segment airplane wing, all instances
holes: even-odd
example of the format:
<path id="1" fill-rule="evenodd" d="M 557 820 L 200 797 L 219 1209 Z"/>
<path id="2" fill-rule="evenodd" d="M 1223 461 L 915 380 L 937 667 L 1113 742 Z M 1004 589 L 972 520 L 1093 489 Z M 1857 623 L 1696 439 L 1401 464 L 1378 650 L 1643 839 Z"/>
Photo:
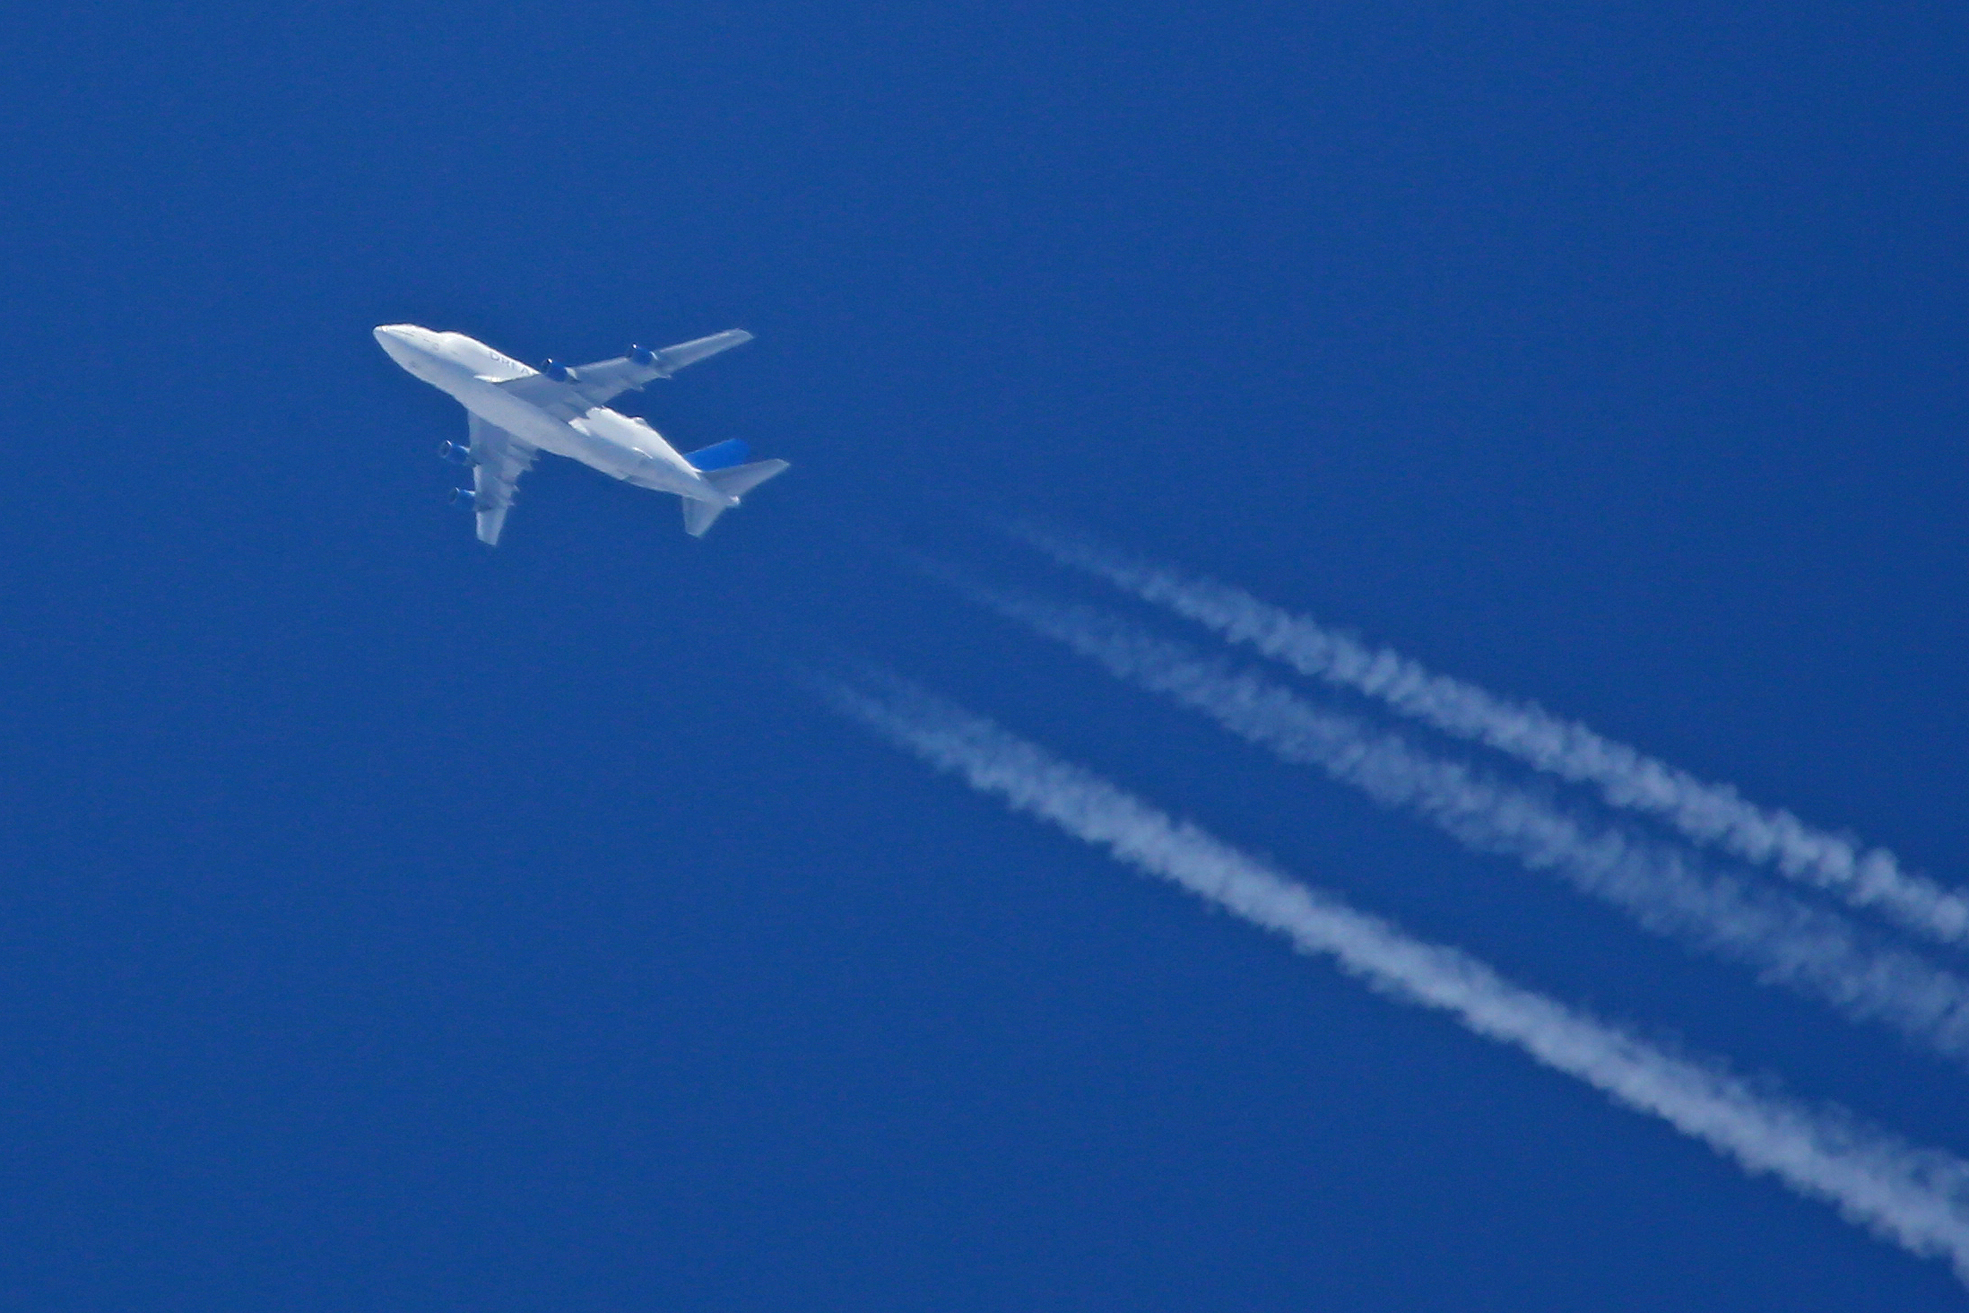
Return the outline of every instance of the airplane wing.
<path id="1" fill-rule="evenodd" d="M 573 419 L 629 390 L 639 389 L 657 378 L 667 378 L 677 370 L 752 339 L 750 332 L 734 329 L 654 351 L 636 353 L 571 368 L 564 382 L 540 372 L 499 383 L 502 387 L 559 419 Z"/>
<path id="2" fill-rule="evenodd" d="M 504 430 L 488 424 L 473 413 L 470 417 L 470 449 L 474 467 L 474 500 L 478 538 L 489 545 L 496 545 L 508 510 L 514 499 L 517 481 L 533 462 L 537 449 Z"/>

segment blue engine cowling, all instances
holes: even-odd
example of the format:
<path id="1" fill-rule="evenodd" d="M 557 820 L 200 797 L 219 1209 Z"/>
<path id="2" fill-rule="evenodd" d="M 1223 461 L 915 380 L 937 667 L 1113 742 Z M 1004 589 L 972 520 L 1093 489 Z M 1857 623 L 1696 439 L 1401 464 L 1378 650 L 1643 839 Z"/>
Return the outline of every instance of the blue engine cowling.
<path id="1" fill-rule="evenodd" d="M 541 372 L 557 382 L 568 383 L 574 381 L 576 377 L 575 371 L 564 365 L 550 358 L 542 363 Z"/>
<path id="2" fill-rule="evenodd" d="M 448 441 L 441 444 L 439 455 L 444 459 L 460 465 L 469 465 L 473 463 L 469 445 Z"/>
<path id="3" fill-rule="evenodd" d="M 638 366 L 649 367 L 654 366 L 657 362 L 657 355 L 655 351 L 632 343 L 626 353 L 627 359 Z"/>
<path id="4" fill-rule="evenodd" d="M 454 488 L 449 497 L 450 504 L 470 510 L 476 509 L 477 496 L 472 489 Z"/>

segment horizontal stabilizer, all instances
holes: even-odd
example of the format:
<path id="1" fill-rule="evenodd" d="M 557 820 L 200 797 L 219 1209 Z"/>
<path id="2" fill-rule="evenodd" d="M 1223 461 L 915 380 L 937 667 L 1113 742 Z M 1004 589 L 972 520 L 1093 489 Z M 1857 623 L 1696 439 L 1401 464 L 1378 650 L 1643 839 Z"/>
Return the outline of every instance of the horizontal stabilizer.
<path id="1" fill-rule="evenodd" d="M 720 504 L 685 498 L 682 504 L 686 532 L 693 537 L 701 537 L 727 508 Z"/>
<path id="2" fill-rule="evenodd" d="M 739 497 L 790 467 L 787 461 L 772 459 L 705 473 L 705 480 L 729 496 Z"/>
<path id="3" fill-rule="evenodd" d="M 704 479 L 720 491 L 734 498 L 740 497 L 755 487 L 789 468 L 788 461 L 774 459 L 705 472 Z M 695 537 L 701 537 L 728 507 L 720 504 L 687 498 L 682 502 L 686 532 Z"/>

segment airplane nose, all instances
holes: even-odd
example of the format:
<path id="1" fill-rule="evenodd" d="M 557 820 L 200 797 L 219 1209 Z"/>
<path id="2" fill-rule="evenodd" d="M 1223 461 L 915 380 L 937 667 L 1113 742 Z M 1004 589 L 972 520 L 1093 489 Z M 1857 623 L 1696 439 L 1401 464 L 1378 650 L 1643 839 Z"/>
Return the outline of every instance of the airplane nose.
<path id="1" fill-rule="evenodd" d="M 416 346 L 415 340 L 405 325 L 384 325 L 374 329 L 373 334 L 378 343 L 392 359 L 402 363 L 415 354 Z"/>

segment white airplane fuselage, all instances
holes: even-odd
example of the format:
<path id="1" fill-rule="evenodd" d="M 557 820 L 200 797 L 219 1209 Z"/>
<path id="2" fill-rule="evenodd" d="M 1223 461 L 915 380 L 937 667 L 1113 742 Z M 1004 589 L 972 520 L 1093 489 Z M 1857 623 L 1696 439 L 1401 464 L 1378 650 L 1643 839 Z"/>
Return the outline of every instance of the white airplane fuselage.
<path id="1" fill-rule="evenodd" d="M 504 389 L 500 384 L 538 372 L 465 335 L 405 324 L 378 327 L 373 332 L 379 344 L 404 370 L 448 394 L 480 419 L 543 451 L 570 458 L 613 477 L 641 486 L 720 506 L 736 506 L 738 499 L 716 488 L 648 424 L 598 405 L 576 419 L 562 420 Z"/>

